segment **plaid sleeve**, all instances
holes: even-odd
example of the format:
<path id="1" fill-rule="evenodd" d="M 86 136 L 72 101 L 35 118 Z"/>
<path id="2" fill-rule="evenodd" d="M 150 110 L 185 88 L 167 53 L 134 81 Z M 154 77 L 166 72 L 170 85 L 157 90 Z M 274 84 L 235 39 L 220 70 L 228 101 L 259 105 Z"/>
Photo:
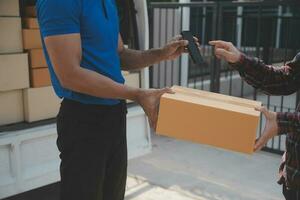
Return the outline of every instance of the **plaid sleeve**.
<path id="1" fill-rule="evenodd" d="M 241 76 L 246 82 L 254 87 L 254 88 L 262 90 L 265 93 L 271 95 L 288 95 L 293 93 L 297 91 L 300 87 L 300 52 L 291 63 L 290 61 L 286 66 L 278 67 L 267 65 L 262 61 L 257 58 L 253 58 L 242 54 L 239 62 L 235 64 L 231 64 L 232 68 L 238 70 Z"/>
<path id="2" fill-rule="evenodd" d="M 293 113 L 283 112 L 278 112 L 277 115 L 277 121 L 279 130 L 278 133 L 280 135 L 285 134 L 300 133 L 300 113 L 298 112 Z"/>

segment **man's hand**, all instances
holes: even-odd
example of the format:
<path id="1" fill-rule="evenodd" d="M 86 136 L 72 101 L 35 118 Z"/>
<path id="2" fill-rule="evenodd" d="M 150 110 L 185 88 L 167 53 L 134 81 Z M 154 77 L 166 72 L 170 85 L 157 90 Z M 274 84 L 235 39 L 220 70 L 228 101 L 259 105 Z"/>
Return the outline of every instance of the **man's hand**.
<path id="1" fill-rule="evenodd" d="M 169 60 L 173 60 L 177 58 L 183 53 L 187 53 L 187 49 L 188 41 L 183 39 L 181 35 L 175 37 L 167 44 L 164 47 L 146 50 L 144 51 L 136 50 L 125 48 L 121 36 L 119 36 L 119 44 L 118 51 L 120 56 L 121 64 L 123 70 L 138 70 L 143 68 L 149 66 L 156 64 L 163 61 Z M 200 45 L 197 38 L 195 36 L 194 39 L 195 41 L 199 47 L 200 49 Z"/>
<path id="2" fill-rule="evenodd" d="M 266 124 L 262 135 L 256 142 L 254 149 L 256 151 L 258 151 L 265 146 L 265 145 L 268 141 L 270 139 L 278 135 L 278 131 L 277 116 L 276 112 L 273 112 L 269 111 L 264 107 L 258 107 L 260 108 L 255 108 L 255 110 L 262 112 L 266 119 Z"/>
<path id="3" fill-rule="evenodd" d="M 235 63 L 239 62 L 241 56 L 241 52 L 230 42 L 220 41 L 222 40 L 218 40 L 216 41 L 210 41 L 209 44 L 215 47 L 215 53 L 216 57 L 220 59 L 224 59 L 228 62 L 231 63 Z"/>
<path id="4" fill-rule="evenodd" d="M 137 101 L 142 107 L 148 117 L 149 122 L 151 127 L 156 130 L 156 126 L 158 117 L 159 104 L 161 96 L 165 93 L 175 93 L 169 88 L 165 88 L 163 89 L 155 89 L 141 90 L 141 91 L 138 96 Z"/>
<path id="5" fill-rule="evenodd" d="M 162 54 L 163 60 L 173 60 L 179 57 L 181 54 L 186 53 L 188 52 L 186 46 L 188 45 L 188 41 L 183 39 L 181 35 L 174 37 L 170 42 L 163 47 L 162 48 Z M 199 41 L 195 36 L 194 39 L 198 46 L 200 47 Z"/>

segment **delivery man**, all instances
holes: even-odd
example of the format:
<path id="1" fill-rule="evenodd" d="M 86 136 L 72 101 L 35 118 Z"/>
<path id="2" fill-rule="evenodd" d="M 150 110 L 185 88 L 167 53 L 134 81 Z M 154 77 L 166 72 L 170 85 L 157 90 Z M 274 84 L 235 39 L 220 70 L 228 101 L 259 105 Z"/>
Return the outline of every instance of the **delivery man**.
<path id="1" fill-rule="evenodd" d="M 143 51 L 125 49 L 119 33 L 119 26 L 118 15 L 115 0 L 38 0 L 36 5 L 39 24 L 46 58 L 49 68 L 54 89 L 57 95 L 63 99 L 57 119 L 57 125 L 58 137 L 57 144 L 60 151 L 61 165 L 60 169 L 61 177 L 61 200 L 123 200 L 124 196 L 127 173 L 126 111 L 125 98 L 134 101 L 141 105 L 148 117 L 152 127 L 156 127 L 159 100 L 162 94 L 172 92 L 168 88 L 156 90 L 152 89 L 147 90 L 135 88 L 124 85 L 124 79 L 121 73 L 121 67 L 125 70 L 137 70 L 161 61 L 175 59 L 183 53 L 188 42 L 177 37 L 162 48 Z"/>
<path id="2" fill-rule="evenodd" d="M 249 57 L 240 52 L 232 43 L 223 41 L 212 41 L 209 43 L 215 47 L 215 54 L 219 59 L 224 59 L 231 64 L 232 68 L 238 70 L 241 76 L 244 80 L 255 88 L 260 89 L 267 94 L 274 95 L 289 95 L 299 90 L 300 88 L 300 53 L 290 62 L 280 68 L 266 65 L 259 59 Z M 286 151 L 283 157 L 283 161 L 280 167 L 280 178 L 278 183 L 283 185 L 283 194 L 287 200 L 300 200 L 300 118 L 300 105 L 298 105 L 297 111 L 293 113 L 283 112 L 274 112 L 268 111 L 265 107 L 257 108 L 255 109 L 263 113 L 267 121 L 261 138 L 259 138 L 254 147 L 256 151 L 260 150 L 268 141 L 270 139 L 278 135 L 286 134 Z"/>

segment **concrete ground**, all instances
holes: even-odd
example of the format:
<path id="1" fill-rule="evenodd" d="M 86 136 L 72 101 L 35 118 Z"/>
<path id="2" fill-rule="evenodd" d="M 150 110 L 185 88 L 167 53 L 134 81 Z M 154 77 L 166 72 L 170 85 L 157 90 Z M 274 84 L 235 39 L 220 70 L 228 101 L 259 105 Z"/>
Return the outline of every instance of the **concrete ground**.
<path id="1" fill-rule="evenodd" d="M 280 156 L 264 152 L 257 153 L 252 156 L 220 150 L 206 146 L 157 136 L 153 136 L 153 152 L 147 155 L 129 161 L 127 187 L 126 196 L 125 200 L 282 200 L 281 187 L 276 184 L 278 166 L 280 162 Z M 58 200 L 59 192 L 59 184 L 57 183 L 6 199 L 7 200 Z"/>
<path id="2" fill-rule="evenodd" d="M 280 162 L 281 156 L 264 152 L 257 153 L 252 156 L 217 149 L 206 146 L 157 136 L 153 136 L 153 152 L 145 156 L 129 161 L 127 193 L 126 194 L 126 200 L 208 200 L 255 200 L 259 199 L 268 200 L 282 200 L 281 187 L 276 184 L 278 167 Z"/>

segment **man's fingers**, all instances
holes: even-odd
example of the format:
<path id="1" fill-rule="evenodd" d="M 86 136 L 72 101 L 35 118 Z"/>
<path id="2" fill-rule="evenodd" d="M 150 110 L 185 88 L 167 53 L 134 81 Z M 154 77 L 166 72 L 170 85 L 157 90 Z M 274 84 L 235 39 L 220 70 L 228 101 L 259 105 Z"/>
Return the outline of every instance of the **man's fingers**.
<path id="1" fill-rule="evenodd" d="M 170 44 L 172 46 L 175 48 L 183 47 L 187 46 L 189 42 L 187 41 L 189 40 L 178 40 L 180 41 L 175 41 Z"/>
<path id="2" fill-rule="evenodd" d="M 149 113 L 149 117 L 148 117 L 150 125 L 152 129 L 156 130 L 157 123 L 158 119 L 159 105 L 156 105 L 154 109 L 150 111 L 152 113 Z"/>
<path id="3" fill-rule="evenodd" d="M 172 94 L 176 93 L 170 88 L 166 87 L 167 88 L 160 89 L 159 93 L 160 95 L 160 96 L 166 93 Z"/>
<path id="4" fill-rule="evenodd" d="M 174 37 L 173 40 L 174 41 L 178 41 L 183 40 L 183 36 L 182 35 L 178 35 Z M 200 41 L 199 38 L 198 38 L 194 36 L 193 37 L 194 41 L 197 43 L 201 42 Z"/>
<path id="5" fill-rule="evenodd" d="M 149 111 L 148 109 L 147 114 L 150 126 L 152 127 L 155 131 L 158 118 L 159 102 L 162 95 L 166 93 L 172 94 L 176 93 L 170 88 L 166 87 L 167 88 L 159 89 L 154 91 L 155 98 L 152 106 L 154 106 Z"/>
<path id="6" fill-rule="evenodd" d="M 183 36 L 181 35 L 177 35 L 171 40 L 177 41 L 178 40 L 182 40 Z"/>
<path id="7" fill-rule="evenodd" d="M 181 46 L 180 48 L 179 46 L 174 54 L 175 55 L 182 55 L 180 54 L 185 53 L 187 48 L 185 46 Z"/>

